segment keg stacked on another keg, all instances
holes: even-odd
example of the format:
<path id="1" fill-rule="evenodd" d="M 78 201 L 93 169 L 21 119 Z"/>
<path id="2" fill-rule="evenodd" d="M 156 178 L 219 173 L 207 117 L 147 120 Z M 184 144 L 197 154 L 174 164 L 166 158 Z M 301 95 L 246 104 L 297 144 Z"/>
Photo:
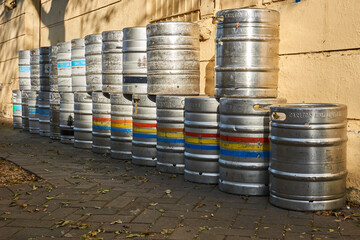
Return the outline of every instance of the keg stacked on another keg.
<path id="1" fill-rule="evenodd" d="M 38 105 L 39 101 L 38 96 L 38 91 L 40 91 L 40 50 L 38 49 L 31 49 L 30 52 L 30 79 L 31 89 L 28 94 L 28 99 L 29 121 L 29 132 L 33 134 L 38 134 L 39 132 L 39 116 Z"/>
<path id="2" fill-rule="evenodd" d="M 52 46 L 51 49 L 50 66 L 51 64 L 50 71 L 50 138 L 54 140 L 60 140 L 60 94 L 58 90 L 58 70 L 57 57 L 58 47 L 56 46 Z"/>
<path id="3" fill-rule="evenodd" d="M 285 99 L 277 99 L 279 36 L 279 13 L 273 10 L 263 9 L 230 9 L 217 12 L 216 53 L 215 80 L 216 78 L 215 96 L 220 99 L 220 146 L 219 169 L 219 189 L 229 193 L 247 195 L 269 195 L 269 177 L 268 170 L 270 155 L 269 129 L 270 113 L 269 107 L 273 104 L 285 103 Z"/>
<path id="4" fill-rule="evenodd" d="M 199 27 L 196 23 L 180 22 L 164 22 L 162 23 L 154 23 L 147 25 L 147 93 L 151 96 L 156 95 L 156 118 L 157 136 L 156 155 L 157 169 L 161 172 L 184 174 L 185 165 L 184 155 L 185 147 L 185 129 L 184 125 L 185 117 L 185 100 L 187 96 L 199 95 L 200 68 L 199 55 Z"/>

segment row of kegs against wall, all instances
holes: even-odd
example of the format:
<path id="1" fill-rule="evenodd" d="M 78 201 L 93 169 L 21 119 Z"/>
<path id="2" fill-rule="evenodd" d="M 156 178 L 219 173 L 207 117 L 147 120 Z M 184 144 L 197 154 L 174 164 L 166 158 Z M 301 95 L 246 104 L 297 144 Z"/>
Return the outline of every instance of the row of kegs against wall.
<path id="1" fill-rule="evenodd" d="M 186 180 L 200 183 L 219 184 L 219 189 L 225 192 L 244 195 L 270 195 L 270 203 L 280 207 L 298 210 L 319 210 L 339 208 L 345 204 L 346 152 L 346 106 L 333 104 L 285 104 L 287 100 L 277 98 L 279 27 L 279 13 L 273 10 L 257 9 L 229 9 L 217 13 L 215 88 L 215 97 L 199 96 L 199 27 L 196 23 L 178 22 L 152 23 L 145 27 L 126 28 L 121 31 L 108 31 L 48 47 L 19 52 L 19 74 L 20 90 L 14 90 L 14 126 L 73 145 L 78 148 L 91 148 L 94 153 L 109 153 L 115 159 L 131 159 L 134 164 L 157 167 L 160 172 L 183 174 Z"/>

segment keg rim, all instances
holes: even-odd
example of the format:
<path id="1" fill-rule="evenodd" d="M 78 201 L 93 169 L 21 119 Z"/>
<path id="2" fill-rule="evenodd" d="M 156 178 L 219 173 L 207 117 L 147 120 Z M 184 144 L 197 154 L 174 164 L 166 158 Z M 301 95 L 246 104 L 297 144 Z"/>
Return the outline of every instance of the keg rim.
<path id="1" fill-rule="evenodd" d="M 254 12 L 256 11 L 265 12 L 270 12 L 279 13 L 279 11 L 273 9 L 259 8 L 235 8 L 231 9 L 226 9 L 218 11 L 216 15 L 217 15 L 224 12 L 239 12 L 237 11 L 246 12 L 250 11 Z"/>
<path id="2" fill-rule="evenodd" d="M 332 103 L 289 103 L 287 104 L 279 104 L 273 105 L 269 108 L 272 109 L 296 109 L 300 110 L 321 109 L 331 109 L 344 108 L 348 107 L 344 104 Z"/>

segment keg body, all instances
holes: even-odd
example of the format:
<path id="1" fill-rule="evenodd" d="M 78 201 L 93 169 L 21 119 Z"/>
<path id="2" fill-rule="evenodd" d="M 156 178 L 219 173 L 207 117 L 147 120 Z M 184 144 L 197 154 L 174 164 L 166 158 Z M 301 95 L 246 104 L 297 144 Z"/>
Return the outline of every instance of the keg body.
<path id="1" fill-rule="evenodd" d="M 25 131 L 29 131 L 29 104 L 28 106 L 29 91 L 22 91 L 21 99 L 22 111 L 22 129 Z"/>
<path id="2" fill-rule="evenodd" d="M 72 87 L 72 91 L 75 92 L 86 92 L 86 72 L 85 51 L 85 41 L 82 37 L 78 39 L 73 39 L 71 42 L 72 47 L 71 48 L 71 69 Z"/>
<path id="3" fill-rule="evenodd" d="M 130 28 L 124 28 L 123 31 L 123 94 L 147 94 L 147 70 L 146 37 L 146 27 L 132 27 Z"/>
<path id="4" fill-rule="evenodd" d="M 45 91 L 39 91 L 39 105 L 38 103 L 39 109 L 38 108 L 39 118 L 39 132 L 40 136 L 44 136 L 49 137 L 50 135 L 50 96 L 51 92 Z"/>
<path id="5" fill-rule="evenodd" d="M 270 138 L 272 147 L 269 171 L 270 175 L 270 203 L 276 206 L 288 209 L 302 211 L 312 211 L 338 209 L 345 205 L 346 180 L 347 171 L 346 166 L 347 114 L 347 109 L 345 105 L 335 104 L 286 104 L 271 107 L 271 125 Z"/>
<path id="6" fill-rule="evenodd" d="M 23 51 L 19 51 L 19 61 L 18 65 L 19 69 L 19 86 L 20 90 L 31 90 L 30 70 L 30 50 L 21 50 Z"/>
<path id="7" fill-rule="evenodd" d="M 121 93 L 111 93 L 111 148 L 111 157 L 117 159 L 121 159 L 132 160 L 132 135 L 133 127 L 132 112 L 133 108 L 132 103 L 132 99 L 131 95 L 125 95 Z"/>
<path id="8" fill-rule="evenodd" d="M 278 12 L 274 10 L 264 9 L 230 9 L 221 11 L 216 14 L 218 20 L 216 34 L 215 77 L 216 84 L 215 89 L 215 96 L 219 98 L 222 97 L 243 97 L 270 98 L 277 97 L 279 50 L 279 25 L 280 17 Z"/>
<path id="9" fill-rule="evenodd" d="M 92 152 L 99 153 L 110 153 L 111 143 L 111 111 L 110 96 L 101 92 L 92 92 L 92 112 L 93 116 L 92 129 Z"/>
<path id="10" fill-rule="evenodd" d="M 59 140 L 60 138 L 60 93 L 56 92 L 51 92 L 50 97 L 50 138 L 54 140 Z"/>
<path id="11" fill-rule="evenodd" d="M 58 70 L 57 68 L 58 74 L 58 91 L 61 92 L 72 92 L 72 88 L 71 67 L 71 43 L 69 42 L 62 42 L 57 44 L 57 62 Z"/>
<path id="12" fill-rule="evenodd" d="M 29 115 L 29 132 L 33 134 L 38 134 L 39 132 L 39 123 L 38 104 L 38 95 L 37 91 L 29 91 L 28 93 L 28 97 Z"/>
<path id="13" fill-rule="evenodd" d="M 203 183 L 217 184 L 219 175 L 218 163 L 219 155 L 219 123 L 218 102 L 215 98 L 205 97 L 189 97 L 185 99 L 185 150 L 184 154 L 185 160 L 184 178 L 189 181 Z"/>
<path id="14" fill-rule="evenodd" d="M 123 92 L 123 75 L 122 77 L 123 58 L 122 49 L 123 45 L 122 41 L 123 37 L 122 31 L 106 31 L 102 33 L 102 91 L 106 93 L 114 93 L 118 92 L 119 93 Z"/>
<path id="15" fill-rule="evenodd" d="M 85 40 L 85 49 L 86 71 L 86 89 L 88 93 L 96 91 L 102 91 L 102 72 L 101 74 L 102 68 L 102 34 L 92 34 L 88 35 L 84 38 Z"/>
<path id="16" fill-rule="evenodd" d="M 219 170 L 219 189 L 225 192 L 243 195 L 268 195 L 269 191 L 269 179 L 268 170 L 270 154 L 269 127 L 270 117 L 270 105 L 276 104 L 285 103 L 285 99 L 267 98 L 222 98 L 220 101 L 220 147 Z"/>
<path id="17" fill-rule="evenodd" d="M 51 67 L 50 62 L 51 55 L 50 57 L 51 51 L 51 47 L 40 47 L 39 54 L 40 52 L 40 62 L 39 60 L 40 66 L 40 91 L 50 91 L 50 71 Z"/>
<path id="18" fill-rule="evenodd" d="M 58 75 L 57 56 L 57 50 L 58 50 L 57 46 L 53 46 L 51 47 L 50 60 L 50 74 L 49 72 L 50 80 L 50 91 L 53 92 L 57 92 L 58 90 Z"/>
<path id="19" fill-rule="evenodd" d="M 40 50 L 38 49 L 31 49 L 30 52 L 30 72 L 31 86 L 31 90 L 34 91 L 39 91 L 40 89 Z"/>
<path id="20" fill-rule="evenodd" d="M 61 92 L 60 95 L 60 142 L 66 144 L 73 144 L 74 140 L 74 93 L 70 92 Z"/>
<path id="21" fill-rule="evenodd" d="M 184 174 L 184 151 L 185 147 L 184 128 L 184 116 L 185 96 L 158 95 L 156 100 L 157 118 L 157 143 L 156 147 L 157 151 L 157 168 L 160 172 Z"/>
<path id="22" fill-rule="evenodd" d="M 21 129 L 22 127 L 22 105 L 21 103 L 22 97 L 21 93 L 23 93 L 19 90 L 13 90 L 12 95 L 13 113 L 13 128 L 16 128 Z"/>
<path id="23" fill-rule="evenodd" d="M 147 25 L 147 84 L 148 94 L 155 95 L 199 95 L 200 68 L 200 56 L 199 27 L 197 23 L 181 22 L 159 22 Z"/>
<path id="24" fill-rule="evenodd" d="M 75 92 L 74 95 L 74 147 L 80 148 L 91 149 L 92 147 L 92 97 L 86 92 Z"/>
<path id="25" fill-rule="evenodd" d="M 132 114 L 133 122 L 133 129 L 132 152 L 132 163 L 137 165 L 150 166 L 156 166 L 156 146 L 157 142 L 156 125 L 156 97 L 143 94 L 145 95 L 133 95 L 133 116 Z"/>

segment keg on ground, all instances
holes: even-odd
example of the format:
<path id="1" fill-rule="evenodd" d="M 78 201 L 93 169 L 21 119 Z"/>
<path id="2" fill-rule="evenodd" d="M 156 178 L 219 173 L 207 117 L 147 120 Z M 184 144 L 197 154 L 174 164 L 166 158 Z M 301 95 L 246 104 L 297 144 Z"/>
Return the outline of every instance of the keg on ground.
<path id="1" fill-rule="evenodd" d="M 50 96 L 51 92 L 45 91 L 40 91 L 38 92 L 39 96 L 38 108 L 39 120 L 39 132 L 40 136 L 50 136 Z"/>
<path id="2" fill-rule="evenodd" d="M 92 129 L 92 152 L 99 153 L 109 153 L 110 151 L 111 145 L 110 141 L 111 137 L 111 111 L 110 98 L 109 94 L 100 92 L 92 92 L 92 112 L 93 116 Z"/>
<path id="3" fill-rule="evenodd" d="M 74 95 L 74 147 L 80 148 L 91 149 L 92 147 L 92 97 L 86 92 L 75 92 Z"/>
<path id="4" fill-rule="evenodd" d="M 123 94 L 147 94 L 147 59 L 146 48 L 147 50 L 146 41 L 146 27 L 131 27 L 129 28 L 124 28 L 123 31 Z"/>
<path id="5" fill-rule="evenodd" d="M 85 51 L 85 41 L 82 37 L 78 39 L 73 39 L 71 42 L 71 69 L 72 87 L 72 91 L 75 92 L 86 92 L 86 72 Z"/>
<path id="6" fill-rule="evenodd" d="M 74 124 L 74 93 L 70 92 L 61 92 L 60 95 L 60 142 L 63 143 L 68 144 L 72 144 L 74 141 L 74 128 L 73 130 Z"/>
<path id="7" fill-rule="evenodd" d="M 58 74 L 58 91 L 61 92 L 72 92 L 72 88 L 71 67 L 71 43 L 69 42 L 62 42 L 57 44 L 57 60 L 58 70 L 57 68 Z"/>
<path id="8" fill-rule="evenodd" d="M 267 9 L 262 9 L 249 8 L 245 9 L 230 9 L 217 12 L 216 49 L 215 60 L 216 64 L 215 69 L 215 82 L 216 80 L 215 93 L 215 97 L 232 97 L 269 98 L 277 96 L 279 51 L 279 28 L 280 16 L 278 11 Z"/>
<path id="9" fill-rule="evenodd" d="M 57 53 L 58 49 L 57 46 L 53 46 L 51 47 L 50 60 L 50 75 L 49 73 L 50 79 L 50 91 L 55 92 L 59 91 L 58 90 L 58 74 L 57 57 Z"/>
<path id="10" fill-rule="evenodd" d="M 20 90 L 31 90 L 30 70 L 30 50 L 22 50 L 24 51 L 19 51 L 19 64 L 18 62 L 19 70 L 19 86 Z"/>
<path id="11" fill-rule="evenodd" d="M 270 105 L 276 104 L 285 103 L 285 99 L 267 98 L 221 98 L 220 103 L 220 147 L 219 170 L 219 189 L 225 192 L 242 195 L 268 195 L 269 191 L 269 179 L 268 170 L 270 154 L 269 127 L 270 117 Z"/>
<path id="12" fill-rule="evenodd" d="M 132 95 L 125 95 L 121 93 L 110 93 L 111 105 L 111 158 L 131 160 L 132 158 L 132 138 L 133 126 L 132 113 L 133 109 L 132 102 Z"/>
<path id="13" fill-rule="evenodd" d="M 147 68 L 148 72 L 147 87 L 148 94 L 153 95 L 198 95 L 200 90 L 199 88 L 200 76 L 200 54 L 199 27 L 197 23 L 183 22 L 160 22 L 147 25 Z"/>
<path id="14" fill-rule="evenodd" d="M 60 93 L 56 92 L 51 92 L 50 97 L 50 138 L 54 140 L 59 140 L 60 138 Z"/>
<path id="15" fill-rule="evenodd" d="M 271 125 L 270 138 L 272 146 L 269 173 L 270 171 L 270 203 L 279 207 L 293 210 L 304 211 L 312 211 L 338 209 L 344 206 L 346 202 L 345 196 L 346 192 L 346 178 L 347 174 L 346 163 L 347 121 L 347 109 L 346 105 L 336 104 L 286 104 L 271 107 Z"/>
<path id="16" fill-rule="evenodd" d="M 159 95 L 156 99 L 157 121 L 157 143 L 156 147 L 157 151 L 157 168 L 160 172 L 184 174 L 184 151 L 185 147 L 184 128 L 184 116 L 185 96 L 179 96 Z"/>
<path id="17" fill-rule="evenodd" d="M 22 91 L 21 97 L 22 115 L 22 129 L 25 131 L 29 131 L 29 107 L 28 105 L 29 91 Z"/>
<path id="18" fill-rule="evenodd" d="M 122 39 L 123 41 L 123 35 L 122 31 L 106 31 L 102 33 L 102 91 L 107 93 L 118 92 L 123 92 L 123 78 L 122 74 L 123 66 L 123 57 L 122 50 L 123 44 Z"/>
<path id="19" fill-rule="evenodd" d="M 20 90 L 13 90 L 12 93 L 13 114 L 13 127 L 16 128 L 21 129 L 22 127 L 22 107 L 21 103 L 22 95 Z"/>
<path id="20" fill-rule="evenodd" d="M 102 34 L 93 34 L 85 36 L 85 49 L 86 71 L 86 89 L 88 93 L 95 91 L 102 91 Z"/>
<path id="21" fill-rule="evenodd" d="M 140 95 L 133 95 L 133 129 L 132 152 L 132 163 L 134 164 L 146 166 L 156 166 L 156 156 L 157 152 L 156 147 L 157 143 L 156 120 L 156 96 L 142 94 Z"/>
<path id="22" fill-rule="evenodd" d="M 33 134 L 38 134 L 39 132 L 39 123 L 38 104 L 38 95 L 37 91 L 28 91 L 28 96 L 29 122 L 29 132 Z"/>
<path id="23" fill-rule="evenodd" d="M 219 103 L 215 98 L 207 97 L 187 97 L 185 100 L 185 153 L 184 151 L 185 161 L 184 178 L 189 181 L 203 183 L 217 184 L 219 175 L 218 158 L 219 160 L 219 114 L 218 109 Z"/>

